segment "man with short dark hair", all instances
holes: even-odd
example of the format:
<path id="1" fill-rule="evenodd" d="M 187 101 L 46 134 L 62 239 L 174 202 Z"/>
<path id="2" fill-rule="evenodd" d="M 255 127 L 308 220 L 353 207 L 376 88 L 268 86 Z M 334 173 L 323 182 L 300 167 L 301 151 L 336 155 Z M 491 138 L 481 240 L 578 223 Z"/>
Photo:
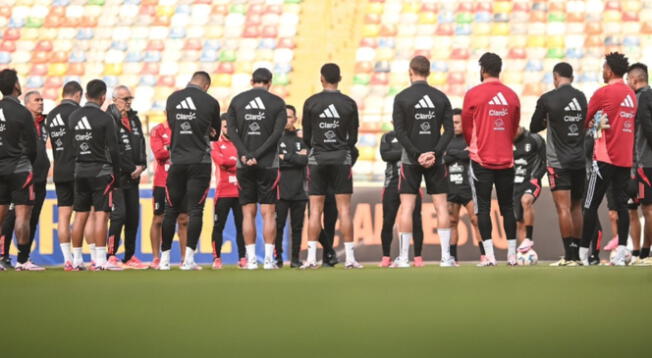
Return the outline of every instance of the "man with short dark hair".
<path id="1" fill-rule="evenodd" d="M 635 91 L 638 102 L 638 107 L 636 116 L 635 161 L 639 184 L 642 189 L 639 193 L 639 200 L 645 220 L 643 233 L 644 238 L 640 253 L 638 258 L 632 257 L 634 264 L 647 265 L 652 264 L 652 260 L 650 257 L 650 247 L 652 239 L 652 91 L 648 83 L 648 69 L 646 65 L 641 63 L 635 63 L 629 67 L 628 71 L 627 82 L 631 89 Z M 638 220 L 637 210 L 630 210 L 630 218 Z"/>
<path id="2" fill-rule="evenodd" d="M 516 265 L 516 224 L 513 208 L 514 165 L 513 142 L 520 120 L 520 101 L 515 92 L 500 82 L 499 77 L 502 67 L 502 60 L 497 54 L 485 53 L 480 58 L 479 63 L 482 83 L 469 90 L 465 96 L 462 117 L 464 135 L 469 147 L 469 153 L 471 161 L 470 172 L 470 181 L 479 228 L 482 237 L 486 260 L 480 266 L 495 266 L 496 262 L 492 240 L 492 223 L 490 215 L 491 195 L 494 183 L 508 245 L 508 265 Z"/>
<path id="3" fill-rule="evenodd" d="M 264 269 L 277 269 L 274 254 L 276 232 L 275 207 L 278 190 L 278 175 L 279 159 L 277 153 L 277 145 L 287 121 L 286 105 L 282 99 L 269 91 L 273 74 L 266 68 L 257 68 L 252 75 L 251 84 L 253 88 L 241 93 L 232 99 L 228 112 L 229 116 L 227 121 L 229 137 L 238 150 L 237 178 L 240 188 L 240 200 L 243 212 L 243 231 L 246 247 L 247 269 L 257 269 L 256 246 L 256 228 L 255 221 L 257 210 L 257 204 L 261 204 L 261 211 L 263 218 L 263 235 L 265 243 Z"/>
<path id="4" fill-rule="evenodd" d="M 626 205 L 626 184 L 630 177 L 630 172 L 633 162 L 634 137 L 637 103 L 636 94 L 623 82 L 623 77 L 628 69 L 628 59 L 622 54 L 613 52 L 605 56 L 605 62 L 603 66 L 603 79 L 607 85 L 597 90 L 589 101 L 587 116 L 585 123 L 586 127 L 595 127 L 597 133 L 593 154 L 593 163 L 585 196 L 582 240 L 580 244 L 579 256 L 582 264 L 588 265 L 589 246 L 596 229 L 597 211 L 607 189 L 612 190 L 615 201 L 615 208 L 618 213 L 618 246 L 611 262 L 612 265 L 623 266 L 627 264 L 627 250 L 626 246 L 629 233 L 629 217 Z"/>
<path id="5" fill-rule="evenodd" d="M 38 151 L 37 144 L 39 140 L 34 123 L 33 117 L 29 110 L 22 106 L 18 98 L 22 92 L 16 71 L 11 69 L 0 70 L 0 92 L 4 95 L 0 103 L 0 227 L 4 226 L 10 204 L 13 203 L 15 214 L 15 231 L 18 243 L 19 255 L 16 270 L 21 271 L 43 270 L 29 261 L 30 223 L 32 208 L 35 200 L 33 186 L 33 170 Z M 4 243 L 0 248 L 5 251 Z M 5 266 L 1 265 L 0 270 L 4 270 Z M 10 234 L 5 240 L 11 240 Z"/>
<path id="6" fill-rule="evenodd" d="M 70 226 L 74 200 L 74 175 L 75 163 L 72 131 L 69 125 L 69 118 L 72 112 L 80 108 L 79 104 L 83 93 L 81 85 L 75 81 L 69 81 L 63 87 L 61 103 L 50 112 L 46 119 L 46 127 L 51 141 L 53 160 L 53 177 L 57 198 L 58 215 L 57 226 L 57 232 L 64 263 L 64 271 L 73 271 L 73 258 L 72 254 Z"/>
<path id="7" fill-rule="evenodd" d="M 69 129 L 74 133 L 73 144 L 76 161 L 74 177 L 75 181 L 74 207 L 75 215 L 72 232 L 73 254 L 73 270 L 84 270 L 82 254 L 83 235 L 87 220 L 92 215 L 93 227 L 91 231 L 94 237 L 91 241 L 95 243 L 95 267 L 91 266 L 91 270 L 122 270 L 122 268 L 108 261 L 106 244 L 108 216 L 111 210 L 112 190 L 118 185 L 116 181 L 119 175 L 120 161 L 119 150 L 114 122 L 110 115 L 101 110 L 101 106 L 105 101 L 107 88 L 105 82 L 96 79 L 89 82 L 86 88 L 87 103 L 82 107 L 74 111 L 69 118 Z M 91 208 L 94 209 L 90 215 Z"/>
<path id="8" fill-rule="evenodd" d="M 550 187 L 559 218 L 559 223 L 565 255 L 562 259 L 551 265 L 558 266 L 575 266 L 579 260 L 578 254 L 580 237 L 582 230 L 582 218 L 581 199 L 584 193 L 585 179 L 586 181 L 584 150 L 585 129 L 583 123 L 586 118 L 587 106 L 586 98 L 582 92 L 572 86 L 573 76 L 573 69 L 570 64 L 562 62 L 555 65 L 553 69 L 553 80 L 555 89 L 546 93 L 540 97 L 530 123 L 530 129 L 533 133 L 537 133 L 547 128 L 546 154 L 547 158 L 547 169 Z M 524 241 L 518 249 L 527 251 L 534 243 L 530 241 Z"/>
<path id="9" fill-rule="evenodd" d="M 447 200 L 448 186 L 446 179 L 446 168 L 444 164 L 444 156 L 445 150 L 453 136 L 452 107 L 448 98 L 444 93 L 428 84 L 427 79 L 430 73 L 430 61 L 422 56 L 416 56 L 410 61 L 409 74 L 411 86 L 397 94 L 394 100 L 393 121 L 397 139 L 403 148 L 401 159 L 401 178 L 399 185 L 401 207 L 399 219 L 399 254 L 391 267 L 409 267 L 408 256 L 409 247 L 413 236 L 413 213 L 416 207 L 417 196 L 420 192 L 421 180 L 424 179 L 427 192 L 432 198 L 438 221 L 437 231 L 441 248 L 441 259 L 440 266 L 445 267 L 456 266 L 450 255 L 450 223 Z"/>
<path id="10" fill-rule="evenodd" d="M 159 270 L 170 270 L 170 252 L 178 218 L 185 205 L 189 216 L 187 234 L 187 245 L 181 270 L 201 270 L 201 266 L 195 263 L 195 254 L 202 230 L 203 210 L 211 179 L 211 142 L 219 138 L 220 118 L 220 106 L 217 100 L 207 93 L 211 83 L 210 77 L 206 72 L 200 71 L 194 74 L 186 88 L 176 91 L 168 97 L 166 105 L 166 114 L 171 133 L 170 157 L 171 165 L 169 169 L 166 186 L 168 195 L 162 227 L 162 249 Z"/>

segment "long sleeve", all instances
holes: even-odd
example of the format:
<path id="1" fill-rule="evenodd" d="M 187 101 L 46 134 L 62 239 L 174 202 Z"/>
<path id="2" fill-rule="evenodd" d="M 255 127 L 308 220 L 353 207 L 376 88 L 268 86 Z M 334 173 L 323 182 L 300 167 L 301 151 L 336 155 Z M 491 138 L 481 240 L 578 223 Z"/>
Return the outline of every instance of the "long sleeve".
<path id="1" fill-rule="evenodd" d="M 359 123 L 359 117 L 357 105 L 354 101 L 353 104 L 353 112 L 350 127 L 349 125 L 348 142 L 350 148 L 354 148 L 357 143 L 358 139 Z"/>
<path id="2" fill-rule="evenodd" d="M 285 104 L 283 102 L 279 109 L 275 119 L 274 127 L 272 132 L 262 145 L 253 153 L 253 157 L 257 159 L 259 158 L 271 150 L 275 150 L 279 140 L 283 133 L 284 128 L 287 122 L 287 112 L 285 108 Z"/>
<path id="3" fill-rule="evenodd" d="M 399 102 L 395 98 L 394 102 L 393 115 L 393 123 L 397 139 L 401 145 L 411 157 L 416 161 L 421 153 L 421 152 L 411 141 L 407 132 L 407 128 L 405 120 L 405 115 L 403 112 Z"/>
<path id="4" fill-rule="evenodd" d="M 514 139 L 517 135 L 519 126 L 520 126 L 520 121 L 521 109 L 520 102 L 516 96 L 516 102 L 517 100 L 516 106 L 516 110 L 514 114 L 514 120 L 512 124 L 513 135 L 512 136 Z"/>
<path id="5" fill-rule="evenodd" d="M 312 120 L 310 111 L 308 105 L 308 101 L 304 102 L 302 124 L 303 138 L 304 142 L 308 148 L 308 149 L 312 148 L 312 142 L 311 144 L 312 136 Z"/>
<path id="6" fill-rule="evenodd" d="M 540 181 L 546 172 L 546 146 L 545 142 L 541 136 L 537 134 L 532 134 L 537 144 L 537 151 L 538 157 L 537 166 L 533 170 L 532 174 L 532 178 L 535 178 Z"/>
<path id="7" fill-rule="evenodd" d="M 109 153 L 114 172 L 114 176 L 116 179 L 116 183 L 118 182 L 117 179 L 119 176 L 121 164 L 119 146 L 116 134 L 115 124 L 113 120 L 108 120 L 110 121 L 106 121 L 106 132 L 105 136 L 106 140 L 106 145 L 109 151 Z"/>
<path id="8" fill-rule="evenodd" d="M 245 156 L 248 160 L 249 159 L 253 158 L 253 155 L 247 151 L 247 150 L 239 135 L 237 124 L 237 119 L 235 109 L 232 103 L 229 107 L 228 112 L 227 126 L 230 139 L 236 147 L 239 157 Z"/>
<path id="9" fill-rule="evenodd" d="M 469 95 L 470 91 L 466 93 L 463 103 L 462 115 L 462 124 L 463 132 L 466 142 L 470 144 L 471 142 L 473 130 L 474 125 L 473 116 L 474 107 L 471 99 Z"/>
<path id="10" fill-rule="evenodd" d="M 170 159 L 170 154 L 169 149 L 164 145 L 161 137 L 157 129 L 150 137 L 150 146 L 154 156 L 156 160 L 160 161 L 164 161 Z"/>
<path id="11" fill-rule="evenodd" d="M 293 165 L 297 167 L 305 167 L 308 163 L 308 156 L 304 154 L 299 154 L 291 151 L 284 155 L 284 161 Z"/>
<path id="12" fill-rule="evenodd" d="M 225 169 L 228 169 L 236 166 L 237 162 L 234 158 L 225 156 L 221 150 L 218 142 L 213 142 L 213 146 L 211 154 L 213 161 L 216 165 L 221 167 Z"/>
<path id="13" fill-rule="evenodd" d="M 393 163 L 398 162 L 401 158 L 402 150 L 400 146 L 393 146 L 391 142 L 391 138 L 390 132 L 384 134 L 381 138 L 380 147 L 379 149 L 382 160 L 386 162 Z"/>
<path id="14" fill-rule="evenodd" d="M 601 90 L 597 90 L 591 98 L 589 102 L 588 107 L 587 115 L 585 121 L 585 127 L 588 128 L 589 124 L 593 119 L 593 118 L 598 110 L 601 102 L 601 95 L 602 91 Z"/>
<path id="15" fill-rule="evenodd" d="M 211 141 L 215 141 L 219 140 L 221 129 L 220 109 L 219 102 L 216 101 L 216 105 L 217 107 L 216 112 L 216 116 L 214 116 L 211 120 L 211 128 L 215 130 L 216 135 L 210 135 L 209 133 L 209 138 Z"/>
<path id="16" fill-rule="evenodd" d="M 142 124 L 139 117 L 137 115 L 136 117 L 136 121 L 140 135 L 138 139 L 140 143 L 139 148 L 138 165 L 143 166 L 145 169 L 147 166 L 147 162 L 146 143 L 144 133 L 142 129 Z"/>
<path id="17" fill-rule="evenodd" d="M 643 93 L 640 97 L 638 113 L 637 114 L 638 118 L 638 122 L 641 128 L 642 133 L 652 150 L 652 106 L 651 99 L 648 97 L 652 96 L 649 91 Z"/>
<path id="18" fill-rule="evenodd" d="M 37 147 L 37 143 L 38 137 L 34 123 L 32 118 L 30 114 L 25 114 L 25 117 L 23 125 L 23 136 L 22 145 L 25 151 L 25 154 L 29 160 L 33 165 L 36 160 L 38 148 Z"/>
<path id="19" fill-rule="evenodd" d="M 444 161 L 447 165 L 448 164 L 458 161 L 462 161 L 469 160 L 469 154 L 468 150 L 465 149 L 467 148 L 462 149 L 454 148 L 449 148 L 449 150 L 448 148 L 444 157 Z"/>
<path id="20" fill-rule="evenodd" d="M 543 100 L 544 96 L 538 99 L 536 106 L 535 111 L 532 116 L 530 124 L 530 132 L 537 133 L 543 130 L 547 127 L 547 112 L 544 106 Z"/>
<path id="21" fill-rule="evenodd" d="M 451 105 L 449 101 L 447 101 L 444 111 L 443 122 L 443 127 L 444 131 L 437 144 L 435 148 L 435 153 L 438 159 L 440 158 L 448 146 L 454 135 L 453 114 Z"/>

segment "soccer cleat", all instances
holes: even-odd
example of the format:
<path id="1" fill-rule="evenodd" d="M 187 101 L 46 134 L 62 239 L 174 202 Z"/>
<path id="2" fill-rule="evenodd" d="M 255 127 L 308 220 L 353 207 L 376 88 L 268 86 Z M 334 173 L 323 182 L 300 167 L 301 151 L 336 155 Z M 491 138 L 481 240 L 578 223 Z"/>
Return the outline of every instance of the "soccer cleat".
<path id="1" fill-rule="evenodd" d="M 317 263 L 311 262 L 306 261 L 300 268 L 301 269 L 318 269 L 319 267 L 319 265 Z"/>
<path id="2" fill-rule="evenodd" d="M 328 267 L 335 267 L 339 262 L 337 258 L 337 255 L 333 253 L 334 254 L 329 254 L 324 257 L 323 262 L 323 266 Z"/>
<path id="3" fill-rule="evenodd" d="M 74 268 L 71 262 L 70 261 L 66 261 L 64 264 L 63 268 L 65 272 L 70 272 L 74 270 Z"/>
<path id="4" fill-rule="evenodd" d="M 507 265 L 510 266 L 517 266 L 516 254 L 509 254 L 507 260 Z"/>
<path id="5" fill-rule="evenodd" d="M 255 260 L 253 261 L 247 261 L 246 269 L 249 270 L 254 270 L 258 269 L 258 265 L 256 261 Z"/>
<path id="6" fill-rule="evenodd" d="M 279 268 L 274 260 L 270 261 L 269 260 L 264 262 L 263 267 L 264 270 L 274 270 Z"/>
<path id="7" fill-rule="evenodd" d="M 565 260 L 565 258 L 563 257 L 561 257 L 560 260 L 559 260 L 555 262 L 550 264 L 549 266 L 555 267 L 559 267 L 566 266 L 569 261 Z"/>
<path id="8" fill-rule="evenodd" d="M 346 262 L 345 267 L 347 269 L 361 269 L 365 267 L 356 261 Z M 408 266 L 406 267 L 409 267 L 409 263 Z"/>
<path id="9" fill-rule="evenodd" d="M 383 256 L 380 263 L 377 265 L 382 268 L 386 268 L 390 267 L 392 263 L 391 262 L 391 258 L 388 256 Z"/>
<path id="10" fill-rule="evenodd" d="M 278 259 L 275 264 L 276 264 L 276 268 L 282 268 L 284 264 L 283 260 L 282 259 Z"/>
<path id="11" fill-rule="evenodd" d="M 244 269 L 247 267 L 247 259 L 244 257 L 239 259 L 238 266 L 239 268 Z"/>
<path id="12" fill-rule="evenodd" d="M 123 271 L 124 267 L 121 261 L 117 259 L 117 263 L 113 260 L 108 260 L 101 266 L 97 266 L 99 267 L 103 270 L 112 271 Z M 116 256 L 111 256 L 114 257 Z"/>
<path id="13" fill-rule="evenodd" d="M 211 268 L 214 270 L 217 270 L 222 269 L 222 262 L 221 258 L 215 258 L 213 261 Z"/>
<path id="14" fill-rule="evenodd" d="M 484 260 L 482 260 L 482 256 L 480 263 L 475 266 L 480 267 L 489 267 L 496 266 L 497 263 L 496 262 L 495 258 L 490 258 L 486 256 L 484 256 Z"/>
<path id="15" fill-rule="evenodd" d="M 611 239 L 603 249 L 604 250 L 610 251 L 616 249 L 618 246 L 618 236 L 615 236 L 615 237 Z"/>
<path id="16" fill-rule="evenodd" d="M 132 256 L 128 261 L 123 264 L 126 268 L 139 270 L 143 270 L 148 268 L 149 266 L 145 264 L 135 256 Z"/>
<path id="17" fill-rule="evenodd" d="M 568 267 L 574 267 L 583 266 L 582 262 L 581 261 L 569 260 L 567 260 L 565 266 Z"/>
<path id="18" fill-rule="evenodd" d="M 642 260 L 644 263 L 652 265 L 652 257 L 648 257 Z"/>
<path id="19" fill-rule="evenodd" d="M 458 266 L 454 258 L 453 259 L 452 257 L 447 260 L 442 260 L 440 263 L 440 267 L 456 267 Z"/>
<path id="20" fill-rule="evenodd" d="M 612 260 L 611 261 L 611 265 L 614 266 L 626 266 L 627 264 L 626 258 L 627 250 L 625 246 L 618 246 L 616 249 L 616 253 Z"/>
<path id="21" fill-rule="evenodd" d="M 162 259 L 159 264 L 157 269 L 163 271 L 169 271 L 171 269 L 170 264 L 169 262 L 164 262 Z"/>
<path id="22" fill-rule="evenodd" d="M 5 257 L 5 258 L 0 259 L 0 271 L 5 270 L 11 270 L 15 268 L 12 265 L 11 260 L 9 257 Z"/>
<path id="23" fill-rule="evenodd" d="M 191 262 L 187 263 L 185 262 L 181 265 L 180 266 L 180 270 L 187 271 L 198 271 L 202 270 L 202 267 L 196 263 L 195 262 Z"/>
<path id="24" fill-rule="evenodd" d="M 534 242 L 532 240 L 528 239 L 524 239 L 519 246 L 517 250 L 522 253 L 524 253 L 528 251 L 534 246 Z"/>
<path id="25" fill-rule="evenodd" d="M 154 270 L 158 270 L 160 263 L 160 258 L 155 258 L 151 263 L 149 266 L 149 268 Z"/>
<path id="26" fill-rule="evenodd" d="M 600 260 L 599 255 L 592 254 L 589 259 L 588 262 L 589 265 L 594 266 L 600 265 Z"/>
<path id="27" fill-rule="evenodd" d="M 641 261 L 638 256 L 632 256 L 631 261 L 630 259 L 629 265 L 636 266 L 638 266 L 638 263 Z"/>
<path id="28" fill-rule="evenodd" d="M 302 265 L 300 261 L 298 260 L 292 260 L 290 266 L 292 268 L 300 268 Z"/>
<path id="29" fill-rule="evenodd" d="M 413 266 L 416 267 L 424 267 L 425 265 L 424 261 L 422 256 L 416 256 L 414 257 Z"/>
<path id="30" fill-rule="evenodd" d="M 409 268 L 410 266 L 408 259 L 403 259 L 399 257 L 397 257 L 391 265 L 390 267 L 393 268 Z"/>
<path id="31" fill-rule="evenodd" d="M 112 255 L 107 259 L 107 263 L 110 263 L 112 267 L 119 267 L 124 269 L 124 265 L 125 266 L 116 256 Z"/>
<path id="32" fill-rule="evenodd" d="M 28 260 L 27 262 L 20 264 L 22 263 L 17 263 L 16 267 L 15 265 L 15 270 L 18 271 L 43 271 L 46 269 L 45 268 L 32 263 L 32 262 Z"/>
<path id="33" fill-rule="evenodd" d="M 652 261 L 647 260 L 645 259 L 641 259 L 638 257 L 633 257 L 630 263 L 630 265 L 635 266 L 652 266 Z"/>

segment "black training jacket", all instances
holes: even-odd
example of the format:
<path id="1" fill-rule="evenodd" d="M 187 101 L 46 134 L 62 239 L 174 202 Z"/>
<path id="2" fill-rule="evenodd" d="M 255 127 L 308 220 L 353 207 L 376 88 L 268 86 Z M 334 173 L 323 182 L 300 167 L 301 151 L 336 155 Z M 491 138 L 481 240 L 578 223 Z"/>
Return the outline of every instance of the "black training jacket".
<path id="1" fill-rule="evenodd" d="M 514 143 L 514 151 L 515 173 L 514 181 L 515 185 L 526 183 L 532 179 L 536 179 L 540 180 L 546 171 L 546 145 L 543 139 L 540 135 L 525 130 L 522 134 L 518 136 Z"/>
<path id="2" fill-rule="evenodd" d="M 136 111 L 129 111 L 127 114 L 130 128 L 126 127 L 122 122 L 121 115 L 117 107 L 112 104 L 107 108 L 107 112 L 111 115 L 114 120 L 117 132 L 116 134 L 120 150 L 120 174 L 120 179 L 128 183 L 138 183 L 141 178 L 131 179 L 131 175 L 138 165 L 146 167 L 147 163 L 145 138 L 142 129 L 142 125 Z"/>
<path id="3" fill-rule="evenodd" d="M 256 87 L 239 94 L 232 99 L 228 111 L 229 116 L 227 121 L 229 137 L 238 150 L 238 167 L 242 167 L 241 159 L 242 155 L 248 159 L 256 159 L 258 168 L 278 168 L 277 146 L 287 121 L 287 115 L 285 103 L 280 97 L 260 87 Z"/>
<path id="4" fill-rule="evenodd" d="M 45 125 L 45 117 L 40 117 L 41 122 L 37 125 L 35 122 L 35 126 L 37 130 L 37 154 L 35 162 L 33 164 L 33 182 L 38 183 L 42 183 L 46 182 L 49 172 L 50 166 L 50 162 L 47 154 L 46 145 L 48 136 L 47 131 Z M 33 120 L 36 122 L 36 119 Z"/>
<path id="5" fill-rule="evenodd" d="M 74 134 L 69 129 L 69 118 L 71 113 L 80 108 L 79 104 L 71 100 L 64 100 L 50 112 L 46 118 L 46 124 L 47 132 L 50 138 L 52 148 L 54 169 L 53 170 L 53 179 L 55 183 L 72 182 L 74 175 L 75 161 L 73 143 Z"/>
<path id="6" fill-rule="evenodd" d="M 463 134 L 453 136 L 448 146 L 444 157 L 444 161 L 447 167 L 449 187 L 450 192 L 461 192 L 470 190 L 468 175 L 468 169 L 470 165 L 470 160 L 469 156 L 468 145 Z"/>
<path id="7" fill-rule="evenodd" d="M 210 140 L 218 140 L 220 129 L 220 106 L 217 100 L 197 86 L 189 85 L 184 89 L 178 90 L 168 97 L 166 105 L 167 120 L 171 131 L 170 160 L 172 164 L 211 164 L 211 149 Z M 215 130 L 217 136 L 211 137 L 211 127 Z"/>
<path id="8" fill-rule="evenodd" d="M 21 105 L 19 100 L 12 96 L 5 96 L 0 102 L 0 175 L 8 175 L 14 173 L 27 172 L 32 170 L 32 166 L 36 159 L 37 153 L 37 135 L 33 119 L 31 114 L 25 107 Z"/>
<path id="9" fill-rule="evenodd" d="M 636 92 L 638 99 L 638 107 L 636 117 L 636 130 L 635 161 L 638 168 L 652 168 L 652 91 L 649 86 L 647 86 L 640 89 Z"/>
<path id="10" fill-rule="evenodd" d="M 280 192 L 280 199 L 285 200 L 307 200 L 305 188 L 306 167 L 308 162 L 308 158 L 307 154 L 298 154 L 298 152 L 307 149 L 302 139 L 298 137 L 296 131 L 285 130 L 279 142 L 278 154 L 283 154 L 284 158 L 279 160 L 280 174 L 279 188 Z"/>
<path id="11" fill-rule="evenodd" d="M 394 131 L 386 132 L 381 138 L 380 143 L 380 152 L 382 160 L 386 162 L 384 185 L 385 188 L 392 186 L 398 186 L 399 174 L 399 166 L 402 153 L 402 148 L 398 140 Z"/>
<path id="12" fill-rule="evenodd" d="M 537 133 L 547 128 L 547 165 L 554 168 L 569 169 L 583 169 L 585 164 L 583 153 L 584 149 L 584 139 L 585 129 L 583 124 L 587 114 L 587 103 L 585 95 L 580 91 L 568 84 L 548 92 L 541 96 L 537 102 L 536 108 L 530 123 L 530 132 Z"/>

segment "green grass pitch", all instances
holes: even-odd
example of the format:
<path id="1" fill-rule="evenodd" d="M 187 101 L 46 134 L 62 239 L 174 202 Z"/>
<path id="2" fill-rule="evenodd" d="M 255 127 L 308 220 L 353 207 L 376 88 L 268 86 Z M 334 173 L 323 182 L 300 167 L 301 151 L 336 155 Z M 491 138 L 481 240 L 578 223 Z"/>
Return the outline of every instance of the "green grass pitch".
<path id="1" fill-rule="evenodd" d="M 2 357 L 404 357 L 610 357 L 645 356 L 649 353 L 652 297 L 652 267 L 630 267 L 552 268 L 541 264 L 533 267 L 512 268 L 503 266 L 481 269 L 468 265 L 455 269 L 444 269 L 434 266 L 418 269 L 393 270 L 370 267 L 363 270 L 326 269 L 302 271 L 288 269 L 250 272 L 229 267 L 221 271 L 182 272 L 177 269 L 169 272 L 142 271 L 66 273 L 57 268 L 43 272 L 0 272 L 0 336 Z"/>

